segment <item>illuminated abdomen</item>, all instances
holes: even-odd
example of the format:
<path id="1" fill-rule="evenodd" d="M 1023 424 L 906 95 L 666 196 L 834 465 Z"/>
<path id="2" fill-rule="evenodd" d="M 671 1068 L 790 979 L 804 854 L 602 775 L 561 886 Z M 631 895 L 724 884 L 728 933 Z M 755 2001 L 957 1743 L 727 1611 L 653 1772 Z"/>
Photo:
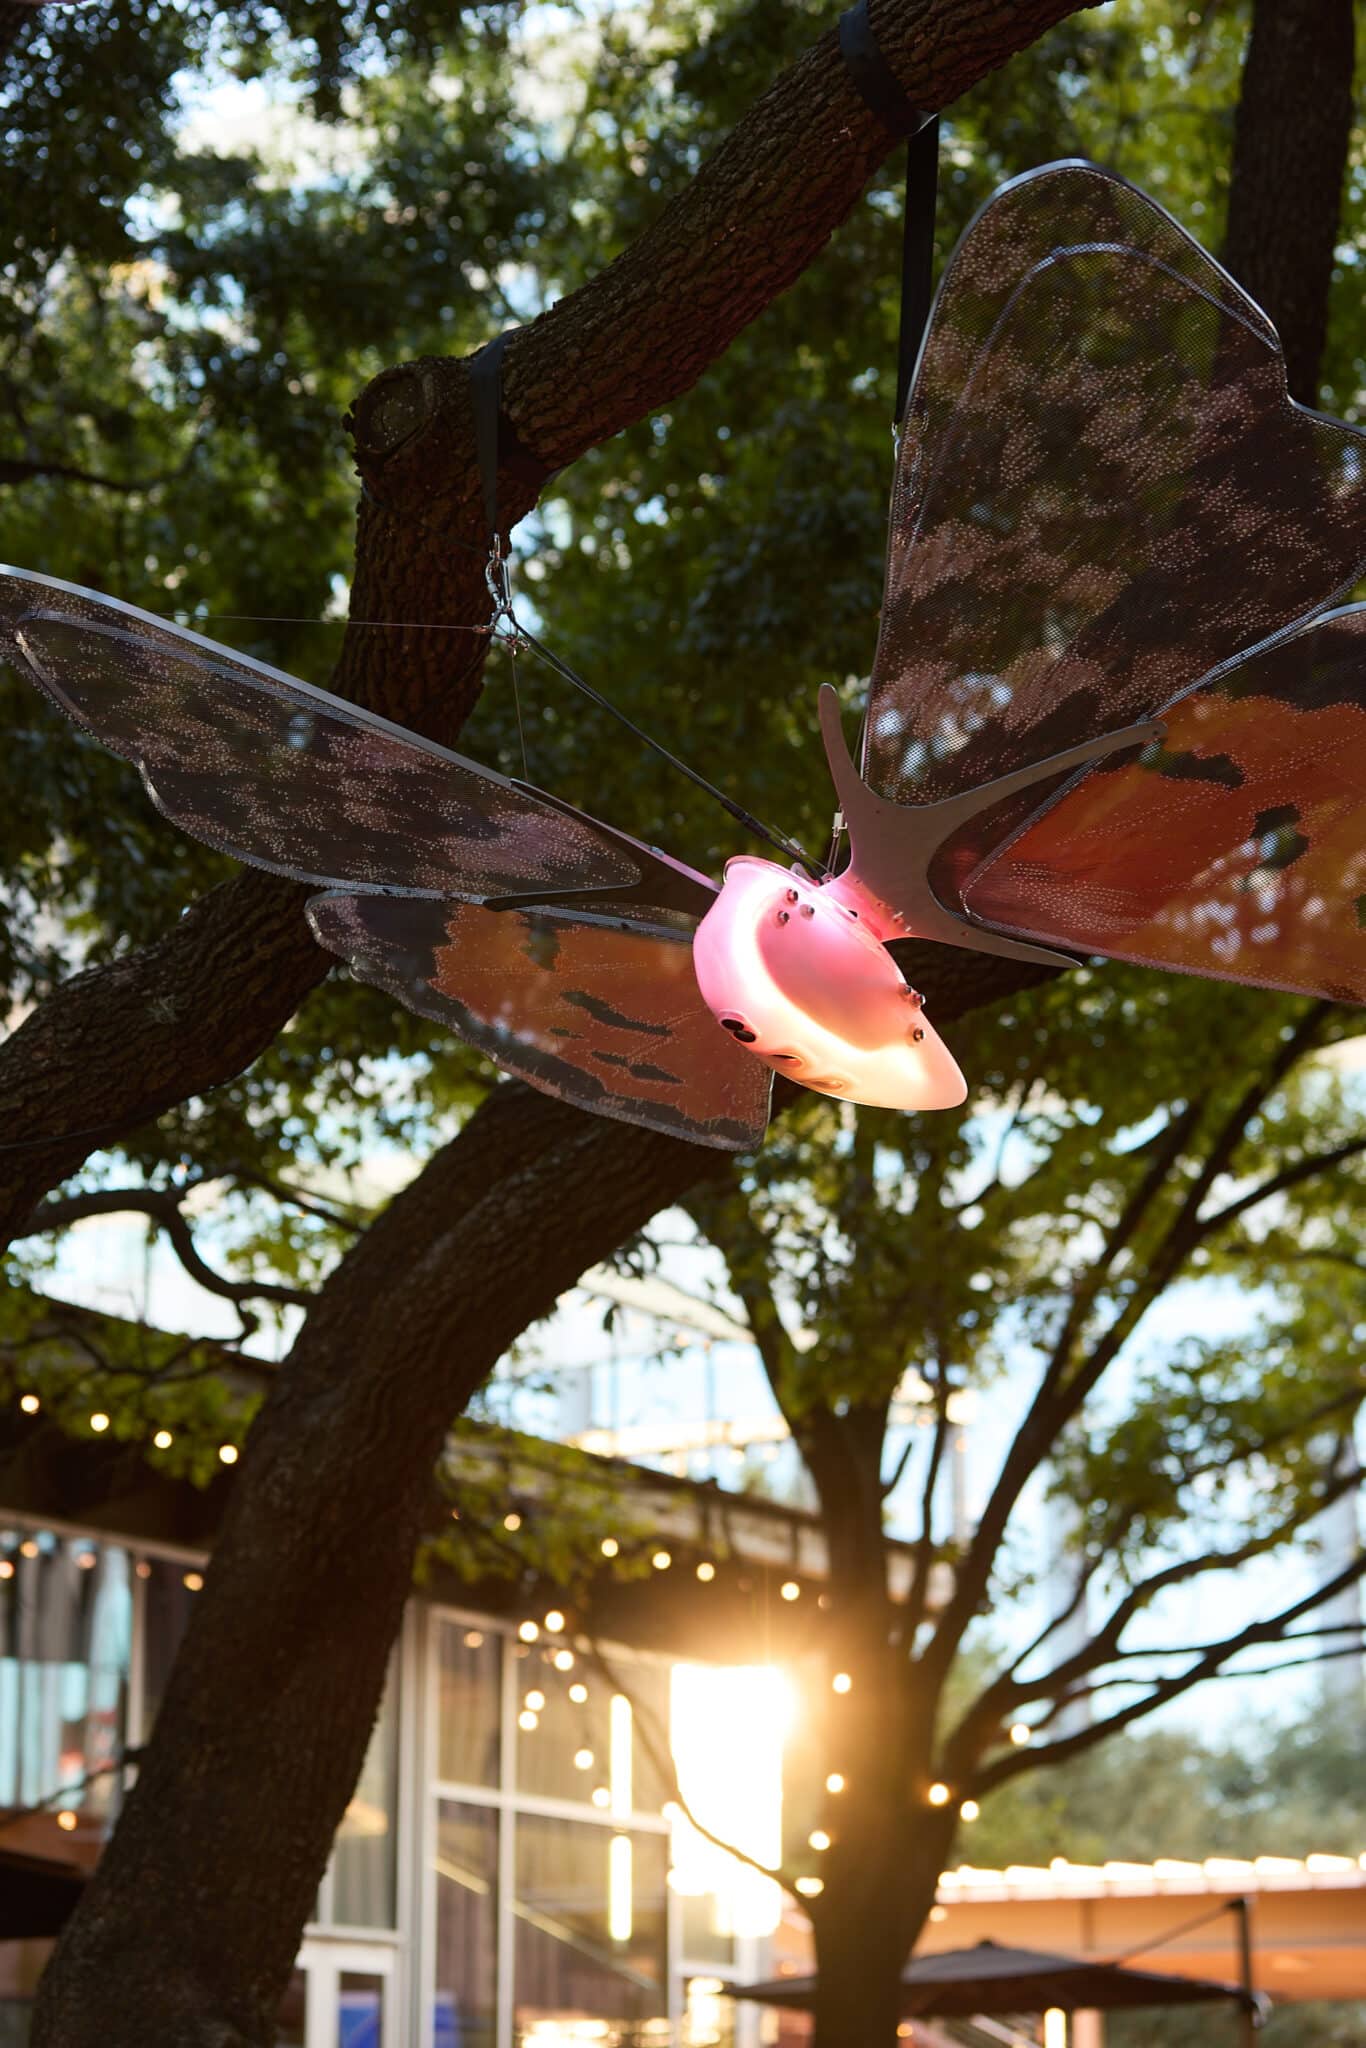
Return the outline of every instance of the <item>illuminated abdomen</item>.
<path id="1" fill-rule="evenodd" d="M 720 894 L 695 932 L 692 957 L 703 998 L 722 1026 L 763 1061 L 814 1090 L 864 1104 L 909 1110 L 952 1107 L 964 1101 L 967 1086 L 956 1062 L 925 1017 L 919 996 L 906 984 L 881 941 L 876 905 L 846 876 L 821 885 L 758 858 L 744 856 L 728 862 Z"/>

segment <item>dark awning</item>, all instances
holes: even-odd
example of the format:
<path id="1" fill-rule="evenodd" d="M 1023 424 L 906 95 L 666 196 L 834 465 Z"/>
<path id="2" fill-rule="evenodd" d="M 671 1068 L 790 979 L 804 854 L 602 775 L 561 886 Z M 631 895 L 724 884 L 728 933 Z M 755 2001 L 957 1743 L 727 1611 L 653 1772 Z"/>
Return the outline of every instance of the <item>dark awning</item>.
<path id="1" fill-rule="evenodd" d="M 963 2017 L 978 2014 L 1037 2012 L 1048 2008 L 1101 2010 L 1231 2000 L 1247 2005 L 1247 1995 L 1235 1984 L 1139 1970 L 1123 1965 L 1010 1947 L 985 1940 L 972 1948 L 914 1957 L 903 1972 L 900 2011 L 903 2017 Z M 817 1979 L 808 1976 L 782 1978 L 733 1990 L 734 1997 L 775 2006 L 807 2010 L 813 2008 Z"/>
<path id="2" fill-rule="evenodd" d="M 0 1941 L 57 1935 L 75 1907 L 86 1881 L 86 1874 L 79 1866 L 0 1846 Z"/>

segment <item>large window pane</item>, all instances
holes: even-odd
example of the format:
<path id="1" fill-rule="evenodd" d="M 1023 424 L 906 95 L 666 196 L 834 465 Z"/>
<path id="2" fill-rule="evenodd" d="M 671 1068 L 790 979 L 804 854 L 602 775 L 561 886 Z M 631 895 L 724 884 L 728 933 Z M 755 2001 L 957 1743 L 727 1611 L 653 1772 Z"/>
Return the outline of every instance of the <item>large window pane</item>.
<path id="1" fill-rule="evenodd" d="M 588 1658 L 576 1658 L 569 1670 L 559 1668 L 554 1659 L 564 1657 L 563 1646 L 554 1645 L 518 1655 L 515 1662 L 519 1709 L 516 1783 L 520 1793 L 589 1803 L 622 1820 L 634 1813 L 657 1814 L 671 1793 L 651 1753 L 651 1747 L 668 1749 L 668 1668 L 614 1652 L 607 1662 L 608 1672 Z"/>
<path id="2" fill-rule="evenodd" d="M 193 1602 L 203 1583 L 203 1568 L 161 1559 L 146 1559 L 139 1561 L 136 1574 L 143 1583 L 143 1653 L 142 1724 L 138 1738 L 144 1742 L 149 1736 L 169 1679 L 170 1671 L 187 1628 Z"/>
<path id="3" fill-rule="evenodd" d="M 664 1837 L 634 1835 L 589 1823 L 520 1814 L 516 1818 L 514 2029 L 519 2048 L 531 2048 L 548 2038 L 574 2041 L 579 2025 L 603 2048 L 643 2048 L 668 2041 L 665 1981 L 666 1847 Z"/>
<path id="4" fill-rule="evenodd" d="M 438 1626 L 438 1777 L 448 1782 L 495 1788 L 500 1780 L 500 1637 L 458 1622 L 443 1621 Z"/>
<path id="5" fill-rule="evenodd" d="M 339 1977 L 338 2048 L 385 2048 L 384 2003 L 386 1988 L 386 1978 L 368 1973 L 344 1971 Z"/>
<path id="6" fill-rule="evenodd" d="M 332 1921 L 341 1926 L 391 1929 L 396 1926 L 396 1869 L 395 1846 L 398 1764 L 396 1686 L 392 1671 L 357 1785 L 336 1836 L 333 1866 Z"/>
<path id="7" fill-rule="evenodd" d="M 10 1530 L 0 1536 L 0 1554 L 9 1568 L 0 1579 L 0 1806 L 31 1806 L 67 1792 L 64 1804 L 94 1818 L 106 1818 L 118 1800 L 117 1774 L 109 1769 L 124 1748 L 131 1635 L 130 1563 L 124 1550 L 92 1541 Z"/>
<path id="8" fill-rule="evenodd" d="M 493 2048 L 495 2033 L 497 1862 L 498 1815 L 492 1810 L 443 1801 L 438 1806 L 436 1858 L 436 1949 L 435 2048 Z"/>

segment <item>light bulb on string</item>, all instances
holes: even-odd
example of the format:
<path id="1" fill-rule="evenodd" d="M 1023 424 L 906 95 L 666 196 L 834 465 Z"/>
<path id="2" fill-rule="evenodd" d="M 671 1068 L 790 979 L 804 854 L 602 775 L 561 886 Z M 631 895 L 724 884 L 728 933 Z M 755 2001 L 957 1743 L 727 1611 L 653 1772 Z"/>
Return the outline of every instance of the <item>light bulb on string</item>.
<path id="1" fill-rule="evenodd" d="M 39 1410 L 41 1405 L 39 1396 L 30 1392 L 20 1396 L 19 1406 L 22 1412 L 29 1415 L 36 1414 Z"/>

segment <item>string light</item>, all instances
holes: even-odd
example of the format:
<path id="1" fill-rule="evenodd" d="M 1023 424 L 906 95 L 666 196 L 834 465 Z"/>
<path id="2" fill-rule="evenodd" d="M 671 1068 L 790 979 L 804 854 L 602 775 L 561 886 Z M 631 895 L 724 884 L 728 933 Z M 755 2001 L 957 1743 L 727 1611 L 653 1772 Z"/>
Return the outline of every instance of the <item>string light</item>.
<path id="1" fill-rule="evenodd" d="M 27 1393 L 21 1396 L 19 1405 L 23 1413 L 32 1415 L 38 1412 L 41 1404 L 38 1396 L 33 1393 Z"/>
<path id="2" fill-rule="evenodd" d="M 951 1796 L 950 1789 L 946 1784 L 937 1781 L 929 1786 L 927 1797 L 929 1802 L 932 1806 L 941 1807 L 947 1804 Z"/>
<path id="3" fill-rule="evenodd" d="M 544 1628 L 551 1633 L 557 1633 L 562 1632 L 566 1624 L 565 1616 L 560 1610 L 552 1609 L 544 1616 Z"/>
<path id="4" fill-rule="evenodd" d="M 89 1426 L 94 1433 L 101 1433 L 108 1429 L 110 1421 L 109 1416 L 105 1413 L 97 1411 L 89 1417 Z"/>
<path id="5" fill-rule="evenodd" d="M 798 1583 L 794 1581 L 787 1581 L 780 1587 L 780 1593 L 783 1600 L 789 1602 L 794 1602 L 800 1597 L 801 1589 Z"/>
<path id="6" fill-rule="evenodd" d="M 850 1674 L 841 1671 L 834 1674 L 831 1681 L 832 1689 L 838 1694 L 848 1694 L 852 1688 L 852 1678 Z"/>
<path id="7" fill-rule="evenodd" d="M 534 1689 L 527 1692 L 524 1699 L 524 1708 L 534 1713 L 538 1713 L 545 1707 L 545 1695 L 538 1689 Z"/>
<path id="8" fill-rule="evenodd" d="M 465 1647 L 472 1649 L 477 1649 L 483 1645 L 484 1637 L 481 1631 L 473 1629 L 466 1631 L 463 1639 Z"/>
<path id="9" fill-rule="evenodd" d="M 825 1788 L 828 1793 L 838 1794 L 844 1791 L 846 1782 L 842 1773 L 834 1772 L 828 1775 L 825 1781 Z"/>
<path id="10" fill-rule="evenodd" d="M 165 1450 L 171 1447 L 173 1440 L 172 1432 L 163 1428 L 156 1432 L 153 1439 L 154 1446 L 158 1449 Z"/>
<path id="11" fill-rule="evenodd" d="M 91 1551 L 83 1551 L 76 1556 L 75 1561 L 78 1568 L 87 1570 L 93 1568 L 97 1562 L 96 1554 Z"/>
<path id="12" fill-rule="evenodd" d="M 239 1453 L 238 1447 L 229 1443 L 220 1446 L 218 1453 L 219 1460 L 226 1465 L 233 1465 L 238 1461 Z"/>
<path id="13" fill-rule="evenodd" d="M 13 1577 L 15 1568 L 11 1559 L 5 1558 L 0 1560 L 0 1580 L 7 1580 Z"/>
<path id="14" fill-rule="evenodd" d="M 67 1832 L 74 1831 L 78 1825 L 78 1815 L 70 1809 L 64 1809 L 57 1814 L 56 1819 L 58 1827 Z"/>
<path id="15" fill-rule="evenodd" d="M 795 1887 L 798 1893 L 805 1897 L 817 1897 L 825 1890 L 823 1880 L 813 1876 L 805 1876 L 797 1879 Z"/>
<path id="16" fill-rule="evenodd" d="M 604 1809 L 610 1804 L 610 1792 L 606 1786 L 600 1785 L 593 1788 L 591 1795 L 591 1802 L 596 1808 Z"/>
<path id="17" fill-rule="evenodd" d="M 1010 1727 L 1009 1736 L 1011 1743 L 1018 1747 L 1028 1746 L 1032 1739 L 1032 1729 L 1027 1723 L 1017 1722 Z"/>
<path id="18" fill-rule="evenodd" d="M 574 1753 L 573 1761 L 575 1768 L 579 1770 L 587 1770 L 591 1768 L 595 1760 L 593 1751 L 588 1748 L 581 1748 Z"/>
<path id="19" fill-rule="evenodd" d="M 518 1627 L 518 1635 L 521 1641 L 528 1644 L 536 1641 L 539 1635 L 538 1625 L 533 1621 L 529 1619 L 523 1621 Z"/>
<path id="20" fill-rule="evenodd" d="M 529 1732 L 535 1730 L 538 1725 L 538 1715 L 528 1708 L 518 1714 L 518 1725 L 520 1729 Z"/>
<path id="21" fill-rule="evenodd" d="M 831 1846 L 831 1838 L 827 1832 L 821 1829 L 816 1829 L 808 1837 L 808 1844 L 814 1851 L 823 1852 Z"/>
<path id="22" fill-rule="evenodd" d="M 20 1554 L 28 1559 L 36 1558 L 39 1554 L 39 1546 L 35 1540 L 28 1538 L 20 1544 Z"/>
<path id="23" fill-rule="evenodd" d="M 188 1571 L 183 1576 L 182 1583 L 186 1589 L 192 1592 L 197 1592 L 202 1589 L 204 1582 L 202 1575 L 195 1571 Z"/>
<path id="24" fill-rule="evenodd" d="M 661 1571 L 669 1568 L 672 1563 L 672 1555 L 666 1550 L 661 1549 L 654 1553 L 651 1561 L 654 1568 Z"/>
<path id="25" fill-rule="evenodd" d="M 710 1583 L 716 1576 L 716 1566 L 710 1562 L 705 1560 L 696 1565 L 696 1575 L 698 1580 L 704 1583 Z"/>
<path id="26" fill-rule="evenodd" d="M 569 1699 L 576 1704 L 584 1704 L 588 1698 L 588 1688 L 582 1682 L 577 1682 L 569 1688 Z"/>
<path id="27" fill-rule="evenodd" d="M 968 1799 L 962 1803 L 959 1810 L 961 1819 L 966 1822 L 975 1821 L 980 1815 L 980 1806 L 976 1800 Z"/>
<path id="28" fill-rule="evenodd" d="M 574 1653 L 567 1648 L 561 1648 L 556 1652 L 552 1661 L 556 1669 L 562 1672 L 570 1670 L 574 1667 L 575 1660 Z"/>
<path id="29" fill-rule="evenodd" d="M 522 1522 L 521 1515 L 515 1512 L 510 1512 L 503 1518 L 503 1525 L 506 1530 L 514 1532 L 520 1529 Z"/>
<path id="30" fill-rule="evenodd" d="M 151 1565 L 145 1560 L 140 1559 L 136 1564 L 135 1571 L 137 1578 L 144 1581 L 151 1578 Z"/>
<path id="31" fill-rule="evenodd" d="M 600 1546 L 601 1554 L 608 1559 L 615 1558 L 619 1553 L 620 1546 L 618 1541 L 615 1537 L 609 1536 L 602 1540 Z"/>

